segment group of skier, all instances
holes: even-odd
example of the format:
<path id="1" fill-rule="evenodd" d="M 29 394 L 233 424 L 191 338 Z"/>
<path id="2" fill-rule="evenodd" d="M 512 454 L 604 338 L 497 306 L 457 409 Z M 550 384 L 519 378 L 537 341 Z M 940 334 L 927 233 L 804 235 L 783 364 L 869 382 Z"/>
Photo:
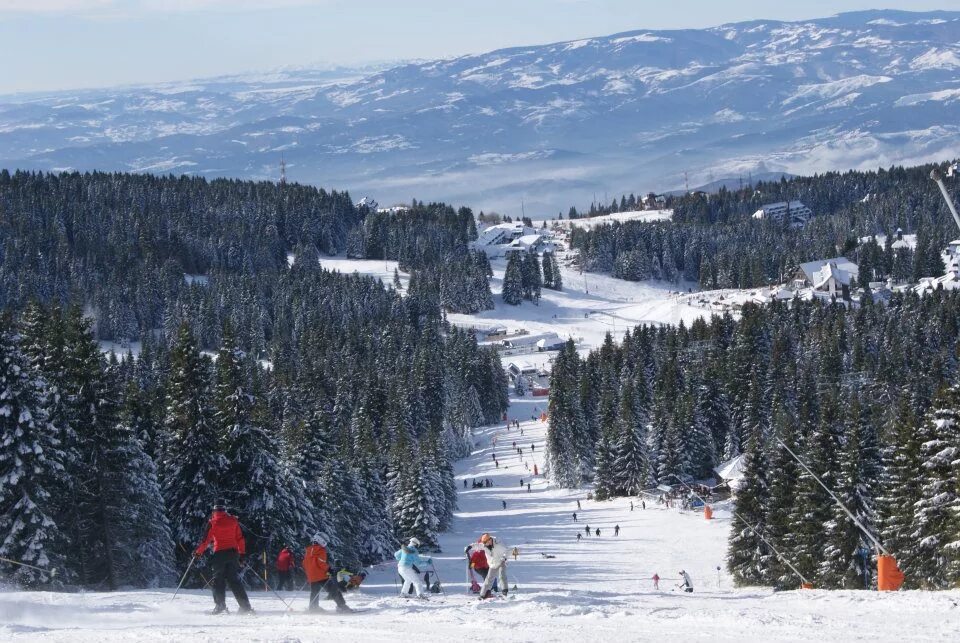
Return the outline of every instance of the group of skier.
<path id="1" fill-rule="evenodd" d="M 252 613 L 250 602 L 240 577 L 240 573 L 246 546 L 239 520 L 227 512 L 225 501 L 218 501 L 213 508 L 206 536 L 194 551 L 194 560 L 203 555 L 212 543 L 213 553 L 210 563 L 213 573 L 214 615 L 226 612 L 225 594 L 228 585 L 239 605 L 239 614 Z M 345 570 L 331 576 L 326 539 L 320 534 L 315 534 L 305 551 L 302 566 L 310 588 L 308 612 L 320 611 L 319 596 L 322 589 L 334 603 L 338 612 L 350 612 L 342 592 L 360 585 L 366 573 L 354 574 Z M 496 591 L 506 598 L 508 594 L 507 565 L 510 549 L 489 533 L 483 533 L 476 542 L 466 546 L 464 552 L 471 591 L 479 595 L 480 600 L 489 599 Z M 433 559 L 420 553 L 421 542 L 413 536 L 394 553 L 398 573 L 403 582 L 400 592 L 403 597 L 413 593 L 419 598 L 426 600 L 431 589 L 428 569 L 421 575 L 421 567 L 433 567 Z M 278 575 L 278 590 L 293 590 L 293 575 L 296 565 L 294 553 L 289 546 L 284 546 L 277 557 L 275 565 Z M 693 583 L 688 573 L 680 570 L 680 587 L 686 592 L 693 592 Z M 473 479 L 473 488 L 492 487 L 490 479 Z M 586 535 L 602 535 L 599 527 L 593 533 L 588 525 L 583 529 Z M 659 574 L 652 576 L 655 588 L 659 588 Z M 616 524 L 613 535 L 619 536 L 620 527 Z M 575 511 L 573 521 L 578 522 L 578 515 Z M 530 485 L 521 479 L 521 487 Z M 581 502 L 577 500 L 577 510 L 581 510 Z M 519 552 L 515 547 L 513 553 L 515 559 Z M 501 503 L 506 510 L 506 501 Z M 578 531 L 577 540 L 582 538 Z"/>
<path id="2" fill-rule="evenodd" d="M 225 501 L 218 501 L 213 508 L 206 535 L 194 552 L 194 559 L 203 556 L 212 544 L 213 552 L 210 563 L 213 573 L 212 586 L 215 606 L 212 614 L 226 613 L 226 587 L 230 588 L 239 606 L 238 613 L 243 614 L 253 613 L 246 591 L 240 578 L 241 563 L 246 553 L 246 544 L 239 521 L 236 517 L 228 513 Z M 325 537 L 316 533 L 311 539 L 311 544 L 306 548 L 302 564 L 310 589 L 308 612 L 322 611 L 319 606 L 319 594 L 322 589 L 326 591 L 328 598 L 334 601 L 338 612 L 352 611 L 346 604 L 336 578 L 331 576 Z M 295 565 L 293 553 L 286 545 L 277 557 L 276 566 L 279 578 L 279 589 L 292 589 L 292 575 Z"/>

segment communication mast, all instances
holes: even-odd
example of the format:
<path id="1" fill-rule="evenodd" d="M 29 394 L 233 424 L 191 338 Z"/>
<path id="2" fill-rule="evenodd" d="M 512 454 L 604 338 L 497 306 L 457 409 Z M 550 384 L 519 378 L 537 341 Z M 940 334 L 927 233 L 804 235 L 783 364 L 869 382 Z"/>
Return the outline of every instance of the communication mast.
<path id="1" fill-rule="evenodd" d="M 286 185 L 286 167 L 285 160 L 281 154 L 280 168 L 280 172 L 279 185 L 284 186 Z"/>

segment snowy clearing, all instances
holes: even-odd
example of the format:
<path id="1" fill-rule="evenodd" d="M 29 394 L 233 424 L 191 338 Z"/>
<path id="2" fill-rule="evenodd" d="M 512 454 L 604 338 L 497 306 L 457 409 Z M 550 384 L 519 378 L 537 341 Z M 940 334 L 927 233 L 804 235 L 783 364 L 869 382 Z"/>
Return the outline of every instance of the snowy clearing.
<path id="1" fill-rule="evenodd" d="M 440 537 L 443 553 L 433 556 L 447 595 L 435 595 L 425 602 L 397 597 L 392 563 L 377 566 L 359 591 L 347 595 L 347 602 L 362 613 L 335 615 L 331 603 L 321 602 L 328 614 L 306 615 L 307 593 L 285 592 L 282 597 L 293 605 L 292 613 L 272 593 L 250 592 L 256 616 L 207 615 L 213 604 L 208 592 L 188 591 L 172 600 L 173 590 L 67 594 L 16 592 L 0 593 L 0 639 L 14 641 L 75 642 L 148 641 L 444 641 L 644 641 L 681 639 L 685 641 L 941 641 L 953 639 L 959 592 L 912 592 L 795 591 L 775 593 L 765 589 L 734 589 L 722 565 L 731 517 L 720 507 L 710 522 L 700 513 L 638 505 L 631 512 L 627 498 L 601 503 L 586 500 L 586 493 L 553 489 L 542 477 L 534 478 L 529 492 L 518 484 L 531 479 L 523 464 L 542 466 L 546 424 L 530 420 L 520 423 L 525 435 L 496 426 L 478 430 L 472 455 L 457 466 L 461 505 L 452 531 Z M 495 534 L 509 546 L 520 547 L 519 559 L 507 565 L 513 598 L 482 603 L 467 593 L 463 548 L 485 530 Z M 692 596 L 673 590 L 681 567 L 692 575 L 696 590 Z M 529 418 L 543 401 L 515 400 L 512 415 Z M 493 488 L 463 489 L 461 481 L 490 477 Z M 575 535 L 587 524 L 602 531 L 577 543 Z M 653 588 L 650 578 L 656 571 L 662 578 L 659 592 Z M 571 518 L 578 498 L 583 502 L 576 525 Z M 512 455 L 512 441 L 525 450 L 523 457 Z M 495 450 L 501 460 L 495 469 L 490 453 Z M 619 538 L 613 535 L 614 524 L 622 528 Z"/>
<path id="2" fill-rule="evenodd" d="M 449 313 L 448 318 L 451 323 L 480 330 L 504 327 L 511 331 L 524 329 L 533 334 L 554 332 L 563 339 L 573 338 L 583 348 L 595 347 L 601 344 L 607 331 L 619 340 L 625 331 L 639 324 L 677 324 L 682 321 L 688 325 L 700 317 L 709 317 L 710 313 L 687 303 L 679 291 L 686 292 L 687 285 L 664 282 L 629 282 L 598 273 L 582 273 L 561 264 L 563 291 L 544 289 L 538 305 L 528 301 L 516 306 L 504 303 L 501 296 L 506 259 L 495 259 L 490 262 L 494 275 L 489 282 L 496 309 L 470 315 Z"/>
<path id="3" fill-rule="evenodd" d="M 587 218 L 569 219 L 560 219 L 532 220 L 533 227 L 540 228 L 545 222 L 548 227 L 557 226 L 565 228 L 577 227 L 587 229 L 606 224 L 617 223 L 624 223 L 628 221 L 654 222 L 672 220 L 673 210 L 641 210 L 639 211 L 621 212 Z"/>

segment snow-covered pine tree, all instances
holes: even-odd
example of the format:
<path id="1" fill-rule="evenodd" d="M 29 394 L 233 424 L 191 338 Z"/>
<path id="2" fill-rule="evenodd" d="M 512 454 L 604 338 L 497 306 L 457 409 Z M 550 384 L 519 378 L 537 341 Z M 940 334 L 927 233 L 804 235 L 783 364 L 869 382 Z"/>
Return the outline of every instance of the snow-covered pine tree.
<path id="1" fill-rule="evenodd" d="M 547 468 L 552 479 L 558 486 L 565 488 L 575 488 L 581 484 L 582 478 L 579 456 L 576 450 L 576 441 L 583 438 L 585 431 L 585 422 L 580 404 L 579 359 L 574 342 L 570 339 L 560 351 L 554 364 L 551 381 L 551 392 L 548 404 L 548 411 L 550 422 L 547 432 L 546 449 Z"/>
<path id="2" fill-rule="evenodd" d="M 610 499 L 616 495 L 616 482 L 614 466 L 615 458 L 611 444 L 606 435 L 607 431 L 603 431 L 595 449 L 594 494 L 598 501 Z"/>
<path id="3" fill-rule="evenodd" d="M 637 495 L 641 490 L 645 489 L 650 481 L 651 474 L 646 451 L 646 415 L 638 408 L 636 391 L 638 377 L 642 377 L 642 369 L 637 369 L 638 375 L 631 378 L 627 367 L 625 365 L 621 373 L 621 385 L 616 428 L 616 441 L 613 446 L 614 458 L 613 468 L 615 479 L 616 495 L 625 496 Z"/>
<path id="4" fill-rule="evenodd" d="M 921 464 L 919 475 L 921 482 L 920 498 L 914 507 L 913 538 L 917 543 L 917 554 L 911 565 L 911 575 L 914 583 L 924 589 L 941 589 L 954 586 L 960 579 L 960 501 L 957 488 L 960 464 L 960 386 L 954 385 L 938 393 L 919 430 L 921 446 L 920 456 Z"/>
<path id="5" fill-rule="evenodd" d="M 102 526 L 111 532 L 111 563 L 116 571 L 111 575 L 116 585 L 152 588 L 167 587 L 176 582 L 174 567 L 174 545 L 154 462 L 145 452 L 136 434 L 125 421 L 120 421 L 108 429 L 100 463 L 102 483 L 101 493 L 102 505 L 101 514 Z"/>
<path id="6" fill-rule="evenodd" d="M 330 414 L 322 408 L 318 408 L 307 421 L 302 423 L 299 431 L 302 436 L 301 446 L 291 455 L 291 472 L 294 479 L 302 482 L 301 494 L 313 509 L 310 522 L 314 533 L 319 533 L 326 538 L 331 550 L 339 551 L 344 547 L 340 541 L 334 512 L 327 494 L 328 480 L 324 478 L 328 468 L 335 461 L 336 447 L 333 442 Z M 354 409 L 355 417 L 363 412 L 359 409 Z"/>
<path id="7" fill-rule="evenodd" d="M 542 269 L 543 287 L 550 289 L 554 289 L 554 275 L 553 270 L 554 266 L 552 258 L 552 253 L 548 252 L 544 252 L 542 256 Z"/>
<path id="8" fill-rule="evenodd" d="M 522 273 L 523 295 L 525 299 L 538 303 L 541 296 L 542 278 L 540 263 L 535 252 L 530 251 L 522 253 L 522 263 L 521 267 Z"/>
<path id="9" fill-rule="evenodd" d="M 820 582 L 821 562 L 824 558 L 825 532 L 832 528 L 834 515 L 834 501 L 813 477 L 808 475 L 800 479 L 791 516 L 794 532 L 791 546 L 785 553 L 802 574 L 814 582 Z M 839 460 L 841 425 L 837 400 L 834 391 L 824 391 L 819 420 L 804 443 L 804 451 L 798 454 L 829 489 L 836 489 L 839 476 Z"/>
<path id="10" fill-rule="evenodd" d="M 906 574 L 905 586 L 913 588 L 918 587 L 913 569 L 920 554 L 918 544 L 913 537 L 914 508 L 921 496 L 921 439 L 918 433 L 918 420 L 907 397 L 903 396 L 899 405 L 896 416 L 889 431 L 891 438 L 883 450 L 883 472 L 877 501 L 882 542 L 895 553 L 899 568 Z"/>
<path id="11" fill-rule="evenodd" d="M 767 526 L 767 515 L 766 508 L 769 497 L 769 462 L 763 445 L 756 439 L 752 439 L 742 457 L 743 477 L 737 489 L 736 504 L 736 511 L 739 517 L 734 519 L 730 532 L 727 559 L 727 568 L 738 585 L 759 585 L 766 582 L 772 553 L 755 532 L 765 533 Z"/>
<path id="12" fill-rule="evenodd" d="M 844 432 L 845 443 L 841 456 L 839 477 L 834 493 L 871 533 L 876 533 L 875 489 L 880 473 L 880 461 L 876 430 L 870 408 L 863 405 L 857 397 L 852 397 L 846 411 Z M 864 588 L 873 574 L 868 560 L 857 553 L 863 548 L 869 551 L 872 545 L 839 506 L 834 505 L 834 517 L 827 531 L 825 554 L 821 567 L 821 578 L 826 586 L 850 589 Z"/>
<path id="13" fill-rule="evenodd" d="M 765 535 L 773 546 L 792 563 L 793 525 L 792 521 L 796 490 L 801 471 L 797 461 L 778 443 L 774 443 L 769 460 L 768 492 L 764 508 L 766 527 Z M 771 427 L 772 435 L 783 442 L 795 453 L 799 452 L 799 430 L 797 418 L 779 400 L 775 400 L 772 410 Z M 790 567 L 771 550 L 766 568 L 761 571 L 760 576 L 764 583 L 782 589 L 797 589 L 802 581 Z"/>
<path id="14" fill-rule="evenodd" d="M 513 251 L 507 254 L 507 264 L 502 286 L 502 297 L 504 302 L 511 305 L 520 305 L 524 296 L 524 276 L 522 255 L 519 252 Z"/>
<path id="15" fill-rule="evenodd" d="M 295 543 L 316 527 L 313 520 L 314 507 L 296 485 L 296 481 L 279 459 L 279 444 L 270 430 L 270 420 L 262 404 L 258 404 L 252 391 L 253 387 L 244 358 L 230 329 L 225 327 L 216 365 L 217 380 L 214 395 L 215 413 L 214 422 L 224 448 L 226 468 L 221 480 L 221 488 L 233 511 L 246 526 L 248 547 L 252 551 L 264 551 Z"/>
<path id="16" fill-rule="evenodd" d="M 0 556 L 50 570 L 56 569 L 59 573 L 57 577 L 24 567 L 18 567 L 0 562 L 3 575 L 15 583 L 30 587 L 71 582 L 75 579 L 66 563 L 70 548 L 69 534 L 60 522 L 59 501 L 68 488 L 65 479 L 64 456 L 57 428 L 51 424 L 44 406 L 44 383 L 21 350 L 18 337 L 4 320 L 0 320 Z"/>
<path id="17" fill-rule="evenodd" d="M 196 543 L 203 537 L 211 508 L 221 493 L 221 476 L 226 467 L 217 433 L 209 409 L 209 367 L 200 354 L 190 328 L 185 324 L 180 327 L 170 358 L 170 370 L 166 385 L 166 410 L 164 420 L 165 437 L 160 472 L 161 488 L 167 508 L 180 567 L 186 564 Z"/>
<path id="18" fill-rule="evenodd" d="M 438 523 L 425 488 L 424 469 L 418 454 L 408 453 L 408 457 L 401 467 L 398 478 L 397 490 L 393 498 L 392 509 L 395 533 L 398 540 L 404 541 L 415 536 L 421 543 L 421 549 L 427 551 L 438 550 L 437 533 Z"/>

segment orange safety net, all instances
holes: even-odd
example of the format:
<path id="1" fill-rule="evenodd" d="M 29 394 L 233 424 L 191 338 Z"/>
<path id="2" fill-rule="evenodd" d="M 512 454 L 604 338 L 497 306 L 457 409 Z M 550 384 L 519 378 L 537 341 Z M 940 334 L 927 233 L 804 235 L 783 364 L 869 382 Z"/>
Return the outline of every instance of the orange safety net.
<path id="1" fill-rule="evenodd" d="M 547 418 L 548 417 L 546 413 L 541 413 L 540 417 L 540 421 L 542 422 L 546 422 Z"/>
<path id="2" fill-rule="evenodd" d="M 878 583 L 878 590 L 883 591 L 895 591 L 899 589 L 903 583 L 905 578 L 904 574 L 898 567 L 896 561 L 892 556 L 884 555 L 879 555 L 877 561 Z"/>
<path id="3" fill-rule="evenodd" d="M 800 589 L 808 590 L 812 590 L 813 588 L 813 584 L 804 582 L 805 583 L 801 583 Z"/>
<path id="4" fill-rule="evenodd" d="M 711 520 L 713 516 L 713 512 L 710 506 L 705 504 L 704 509 L 704 516 L 706 520 Z"/>

